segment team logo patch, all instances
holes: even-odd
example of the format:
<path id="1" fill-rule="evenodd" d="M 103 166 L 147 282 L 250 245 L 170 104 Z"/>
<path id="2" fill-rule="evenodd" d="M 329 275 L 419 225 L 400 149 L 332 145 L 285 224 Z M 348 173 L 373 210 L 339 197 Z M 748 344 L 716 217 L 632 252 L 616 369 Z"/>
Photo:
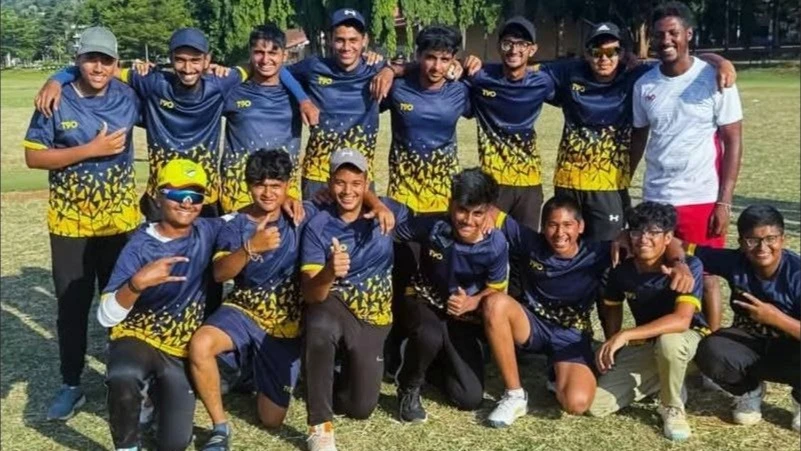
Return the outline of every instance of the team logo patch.
<path id="1" fill-rule="evenodd" d="M 614 215 L 610 214 L 609 217 L 609 221 L 612 222 L 619 222 L 620 218 L 620 215 Z"/>
<path id="2" fill-rule="evenodd" d="M 413 111 L 414 107 L 413 104 L 409 103 L 400 103 L 399 106 L 399 110 L 402 111 L 408 112 Z"/>
<path id="3" fill-rule="evenodd" d="M 162 107 L 169 109 L 173 109 L 175 105 L 174 104 L 173 102 L 165 99 L 160 99 L 159 101 L 159 105 Z"/>
<path id="4" fill-rule="evenodd" d="M 576 83 L 572 83 L 571 88 L 574 92 L 582 93 L 585 91 L 585 87 L 583 85 Z"/>
<path id="5" fill-rule="evenodd" d="M 486 89 L 482 89 L 482 96 L 487 97 L 493 98 L 497 95 L 495 91 L 490 90 Z"/>
<path id="6" fill-rule="evenodd" d="M 435 251 L 432 249 L 429 250 L 429 255 L 433 258 L 437 260 L 442 260 L 443 258 L 443 254 Z"/>
<path id="7" fill-rule="evenodd" d="M 251 101 L 246 99 L 236 100 L 236 106 L 241 109 L 244 108 L 249 108 L 251 105 Z"/>
<path id="8" fill-rule="evenodd" d="M 650 102 L 654 100 L 656 97 L 656 95 L 652 93 L 645 96 L 646 100 Z"/>
<path id="9" fill-rule="evenodd" d="M 326 86 L 331 85 L 333 81 L 331 78 L 320 75 L 319 74 L 317 81 L 319 86 Z"/>
<path id="10" fill-rule="evenodd" d="M 530 260 L 529 267 L 536 271 L 540 271 L 544 270 L 544 266 L 538 262 L 534 260 Z"/>
<path id="11" fill-rule="evenodd" d="M 63 121 L 59 124 L 63 130 L 69 130 L 76 129 L 79 125 L 80 124 L 76 121 L 73 120 L 69 121 Z"/>

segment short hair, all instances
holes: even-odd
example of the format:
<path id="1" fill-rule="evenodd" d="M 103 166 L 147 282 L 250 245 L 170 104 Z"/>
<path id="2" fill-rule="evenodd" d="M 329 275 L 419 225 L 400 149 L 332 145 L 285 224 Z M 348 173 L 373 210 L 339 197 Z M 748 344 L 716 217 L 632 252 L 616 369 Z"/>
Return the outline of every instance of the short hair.
<path id="1" fill-rule="evenodd" d="M 677 222 L 677 213 L 675 208 L 670 204 L 647 201 L 641 203 L 634 207 L 629 209 L 626 214 L 627 225 L 630 230 L 644 230 L 652 226 L 655 226 L 666 232 L 675 230 Z"/>
<path id="2" fill-rule="evenodd" d="M 451 199 L 455 204 L 466 207 L 473 207 L 481 205 L 494 203 L 498 197 L 499 187 L 495 179 L 490 175 L 476 167 L 463 170 L 452 177 Z"/>
<path id="3" fill-rule="evenodd" d="M 580 206 L 574 198 L 563 195 L 556 195 L 546 201 L 542 208 L 541 221 L 541 226 L 544 227 L 547 223 L 548 219 L 553 212 L 559 209 L 564 209 L 570 211 L 574 216 L 577 221 L 582 221 L 583 219 Z"/>
<path id="4" fill-rule="evenodd" d="M 784 219 L 782 214 L 774 206 L 763 204 L 758 204 L 747 207 L 740 215 L 737 221 L 737 227 L 738 233 L 742 238 L 749 232 L 758 227 L 767 226 L 774 226 L 780 229 L 784 234 Z"/>
<path id="5" fill-rule="evenodd" d="M 426 51 L 441 51 L 448 52 L 454 55 L 459 51 L 462 43 L 462 38 L 460 33 L 452 27 L 440 25 L 431 25 L 424 28 L 418 35 L 415 41 L 416 48 L 416 52 L 420 54 Z"/>
<path id="6" fill-rule="evenodd" d="M 344 21 L 340 22 L 335 25 L 330 27 L 330 31 L 332 35 L 335 29 L 342 26 L 354 28 L 358 32 L 363 36 L 366 34 L 366 28 L 359 20 L 355 19 L 349 19 Z"/>
<path id="7" fill-rule="evenodd" d="M 260 25 L 254 28 L 250 34 L 249 41 L 249 46 L 252 47 L 260 40 L 268 41 L 273 43 L 273 45 L 281 49 L 286 49 L 286 36 L 284 32 L 273 23 Z"/>
<path id="8" fill-rule="evenodd" d="M 660 5 L 653 11 L 651 24 L 654 24 L 658 21 L 666 17 L 674 17 L 679 18 L 685 28 L 694 28 L 694 18 L 693 14 L 687 5 L 684 3 L 676 1 L 672 1 Z"/>
<path id="9" fill-rule="evenodd" d="M 292 160 L 286 151 L 278 149 L 260 149 L 249 156 L 246 162 L 245 171 L 245 181 L 248 186 L 260 183 L 267 179 L 279 180 L 284 182 L 289 181 L 293 166 Z"/>

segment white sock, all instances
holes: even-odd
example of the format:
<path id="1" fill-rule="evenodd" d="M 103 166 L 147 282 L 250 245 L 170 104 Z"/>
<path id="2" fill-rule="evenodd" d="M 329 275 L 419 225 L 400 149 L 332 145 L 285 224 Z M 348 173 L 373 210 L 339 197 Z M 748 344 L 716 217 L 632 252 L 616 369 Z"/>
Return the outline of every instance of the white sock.
<path id="1" fill-rule="evenodd" d="M 526 394 L 524 389 L 522 388 L 516 388 L 518 389 L 506 390 L 506 392 L 507 396 L 515 398 L 519 398 L 524 399 L 526 398 Z"/>

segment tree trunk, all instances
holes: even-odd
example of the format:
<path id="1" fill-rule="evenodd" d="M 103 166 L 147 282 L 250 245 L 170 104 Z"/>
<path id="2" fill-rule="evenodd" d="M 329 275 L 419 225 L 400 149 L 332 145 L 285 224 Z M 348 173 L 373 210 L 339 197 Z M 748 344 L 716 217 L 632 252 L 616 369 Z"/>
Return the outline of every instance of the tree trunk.
<path id="1" fill-rule="evenodd" d="M 649 44 L 648 32 L 646 23 L 642 21 L 637 27 L 636 33 L 637 49 L 637 55 L 639 59 L 644 59 L 648 57 Z"/>

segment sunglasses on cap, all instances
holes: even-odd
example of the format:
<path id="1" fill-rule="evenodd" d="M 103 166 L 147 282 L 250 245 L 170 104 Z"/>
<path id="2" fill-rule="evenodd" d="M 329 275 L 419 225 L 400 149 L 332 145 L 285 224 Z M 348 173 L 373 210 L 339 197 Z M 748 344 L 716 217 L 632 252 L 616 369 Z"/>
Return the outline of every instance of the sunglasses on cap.
<path id="1" fill-rule="evenodd" d="M 181 204 L 187 203 L 188 202 L 194 205 L 203 203 L 204 199 L 204 194 L 192 189 L 173 189 L 165 188 L 160 190 L 166 199 Z"/>
<path id="2" fill-rule="evenodd" d="M 597 47 L 589 48 L 589 52 L 592 57 L 597 59 L 605 56 L 610 59 L 616 56 L 619 56 L 621 52 L 621 48 L 619 47 L 601 48 Z"/>

